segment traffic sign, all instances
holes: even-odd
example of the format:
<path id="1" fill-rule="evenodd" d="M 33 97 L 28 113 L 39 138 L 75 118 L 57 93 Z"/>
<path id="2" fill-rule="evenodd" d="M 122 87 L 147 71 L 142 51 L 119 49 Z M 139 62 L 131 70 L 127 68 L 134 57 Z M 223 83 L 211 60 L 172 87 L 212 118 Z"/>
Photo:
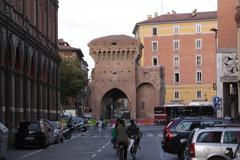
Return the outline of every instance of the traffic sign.
<path id="1" fill-rule="evenodd" d="M 213 99 L 213 105 L 214 109 L 217 109 L 221 103 L 221 98 L 217 96 L 216 95 Z"/>

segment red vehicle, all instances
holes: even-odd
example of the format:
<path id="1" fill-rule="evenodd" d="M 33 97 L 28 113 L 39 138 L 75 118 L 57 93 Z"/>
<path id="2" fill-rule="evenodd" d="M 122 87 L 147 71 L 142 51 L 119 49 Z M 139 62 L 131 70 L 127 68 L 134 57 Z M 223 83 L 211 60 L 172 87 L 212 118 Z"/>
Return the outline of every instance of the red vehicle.
<path id="1" fill-rule="evenodd" d="M 181 116 L 214 116 L 214 111 L 213 106 L 211 103 L 203 102 L 194 102 L 187 105 L 180 105 L 182 104 L 174 105 L 164 105 L 164 107 L 155 107 L 154 110 L 154 122 L 157 123 L 165 123 L 169 121 L 170 119 L 175 118 Z"/>
<path id="2" fill-rule="evenodd" d="M 166 123 L 167 114 L 166 113 L 166 108 L 164 107 L 155 107 L 154 110 L 154 123 Z"/>

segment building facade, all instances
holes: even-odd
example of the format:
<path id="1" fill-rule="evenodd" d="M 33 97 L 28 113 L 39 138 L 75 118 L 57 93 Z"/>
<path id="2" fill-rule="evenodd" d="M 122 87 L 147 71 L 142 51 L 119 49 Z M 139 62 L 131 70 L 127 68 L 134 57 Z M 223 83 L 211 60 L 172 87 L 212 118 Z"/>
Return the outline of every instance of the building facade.
<path id="1" fill-rule="evenodd" d="M 238 119 L 240 116 L 240 102 L 239 104 L 240 100 L 240 57 L 239 59 L 240 55 L 240 0 L 237 0 L 237 4 L 235 18 L 237 26 L 237 39 L 238 53 L 237 51 L 238 55 L 238 66 L 237 64 L 238 68 L 238 89 L 237 94 L 238 92 Z"/>
<path id="2" fill-rule="evenodd" d="M 72 47 L 66 42 L 62 39 L 59 39 L 58 42 L 59 50 L 59 54 L 61 58 L 61 59 L 68 60 L 75 60 L 79 61 L 82 73 L 83 73 L 84 81 L 85 86 L 83 90 L 77 97 L 73 97 L 69 98 L 68 103 L 67 105 L 63 105 L 62 108 L 63 110 L 71 112 L 72 110 L 73 115 L 83 116 L 85 110 L 88 110 L 88 66 L 87 62 L 83 59 L 84 56 L 81 50 L 82 49 Z"/>
<path id="3" fill-rule="evenodd" d="M 194 101 L 208 101 L 212 102 L 213 97 L 216 95 L 215 87 L 216 71 L 216 44 L 215 33 L 209 31 L 213 28 L 217 28 L 217 12 L 198 12 L 195 9 L 192 13 L 180 14 L 174 12 L 159 16 L 156 12 L 154 16 L 155 17 L 149 16 L 147 20 L 137 23 L 134 28 L 133 33 L 138 40 L 140 40 L 144 47 L 141 62 L 141 66 L 157 66 L 161 64 L 165 69 L 166 94 L 165 105 L 181 104 L 186 105 Z"/>
<path id="4" fill-rule="evenodd" d="M 59 70 L 60 58 L 58 54 L 57 38 L 58 36 L 58 26 L 57 22 L 58 16 L 58 1 L 56 0 L 39 1 L 35 0 L 28 1 L 22 0 L 0 0 L 0 81 L 0 120 L 12 131 L 16 128 L 20 121 L 25 120 L 36 120 L 42 118 L 55 119 L 58 117 L 59 109 Z"/>
<path id="5" fill-rule="evenodd" d="M 218 40 L 217 59 L 217 96 L 221 98 L 222 102 L 220 107 L 219 114 L 221 116 L 230 116 L 234 118 L 238 117 L 238 87 L 237 83 L 238 79 L 237 73 L 238 75 L 237 61 L 238 57 L 237 52 L 237 29 L 235 19 L 235 14 L 236 10 L 237 2 L 236 0 L 229 1 L 225 0 L 218 0 L 218 27 L 217 36 Z"/>
<path id="6" fill-rule="evenodd" d="M 113 35 L 99 38 L 93 40 L 88 44 L 90 53 L 95 62 L 95 67 L 92 72 L 91 79 L 89 83 L 90 92 L 89 105 L 92 109 L 93 115 L 98 118 L 116 118 L 120 117 L 125 118 L 134 118 L 142 119 L 154 117 L 154 107 L 162 105 L 164 98 L 164 70 L 160 65 L 148 67 L 140 67 L 139 62 L 141 56 L 142 46 L 140 42 L 133 37 L 122 35 Z"/>

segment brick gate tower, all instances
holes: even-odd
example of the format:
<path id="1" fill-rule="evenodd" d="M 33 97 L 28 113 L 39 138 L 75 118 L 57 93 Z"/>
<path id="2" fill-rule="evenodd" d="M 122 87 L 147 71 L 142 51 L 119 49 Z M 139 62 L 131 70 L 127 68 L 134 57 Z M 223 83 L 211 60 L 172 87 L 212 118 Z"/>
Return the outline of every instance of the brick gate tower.
<path id="1" fill-rule="evenodd" d="M 91 57 L 92 56 L 95 62 L 95 67 L 92 72 L 91 79 L 89 86 L 91 93 L 89 99 L 89 105 L 92 109 L 93 115 L 98 118 L 115 118 L 119 117 L 126 118 L 153 118 L 154 107 L 162 104 L 164 97 L 164 81 L 163 68 L 159 66 L 143 68 L 139 66 L 139 60 L 141 56 L 141 52 L 143 47 L 140 42 L 133 37 L 122 35 L 113 35 L 95 39 L 88 43 Z"/>

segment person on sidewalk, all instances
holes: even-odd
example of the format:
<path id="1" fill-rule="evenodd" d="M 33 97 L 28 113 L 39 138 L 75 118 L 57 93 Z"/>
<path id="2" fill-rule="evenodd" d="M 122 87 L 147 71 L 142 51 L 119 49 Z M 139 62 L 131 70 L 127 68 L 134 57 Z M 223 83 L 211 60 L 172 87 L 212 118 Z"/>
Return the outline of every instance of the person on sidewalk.
<path id="1" fill-rule="evenodd" d="M 102 118 L 100 118 L 97 123 L 98 131 L 100 133 L 102 133 L 102 127 L 103 123 Z"/>

